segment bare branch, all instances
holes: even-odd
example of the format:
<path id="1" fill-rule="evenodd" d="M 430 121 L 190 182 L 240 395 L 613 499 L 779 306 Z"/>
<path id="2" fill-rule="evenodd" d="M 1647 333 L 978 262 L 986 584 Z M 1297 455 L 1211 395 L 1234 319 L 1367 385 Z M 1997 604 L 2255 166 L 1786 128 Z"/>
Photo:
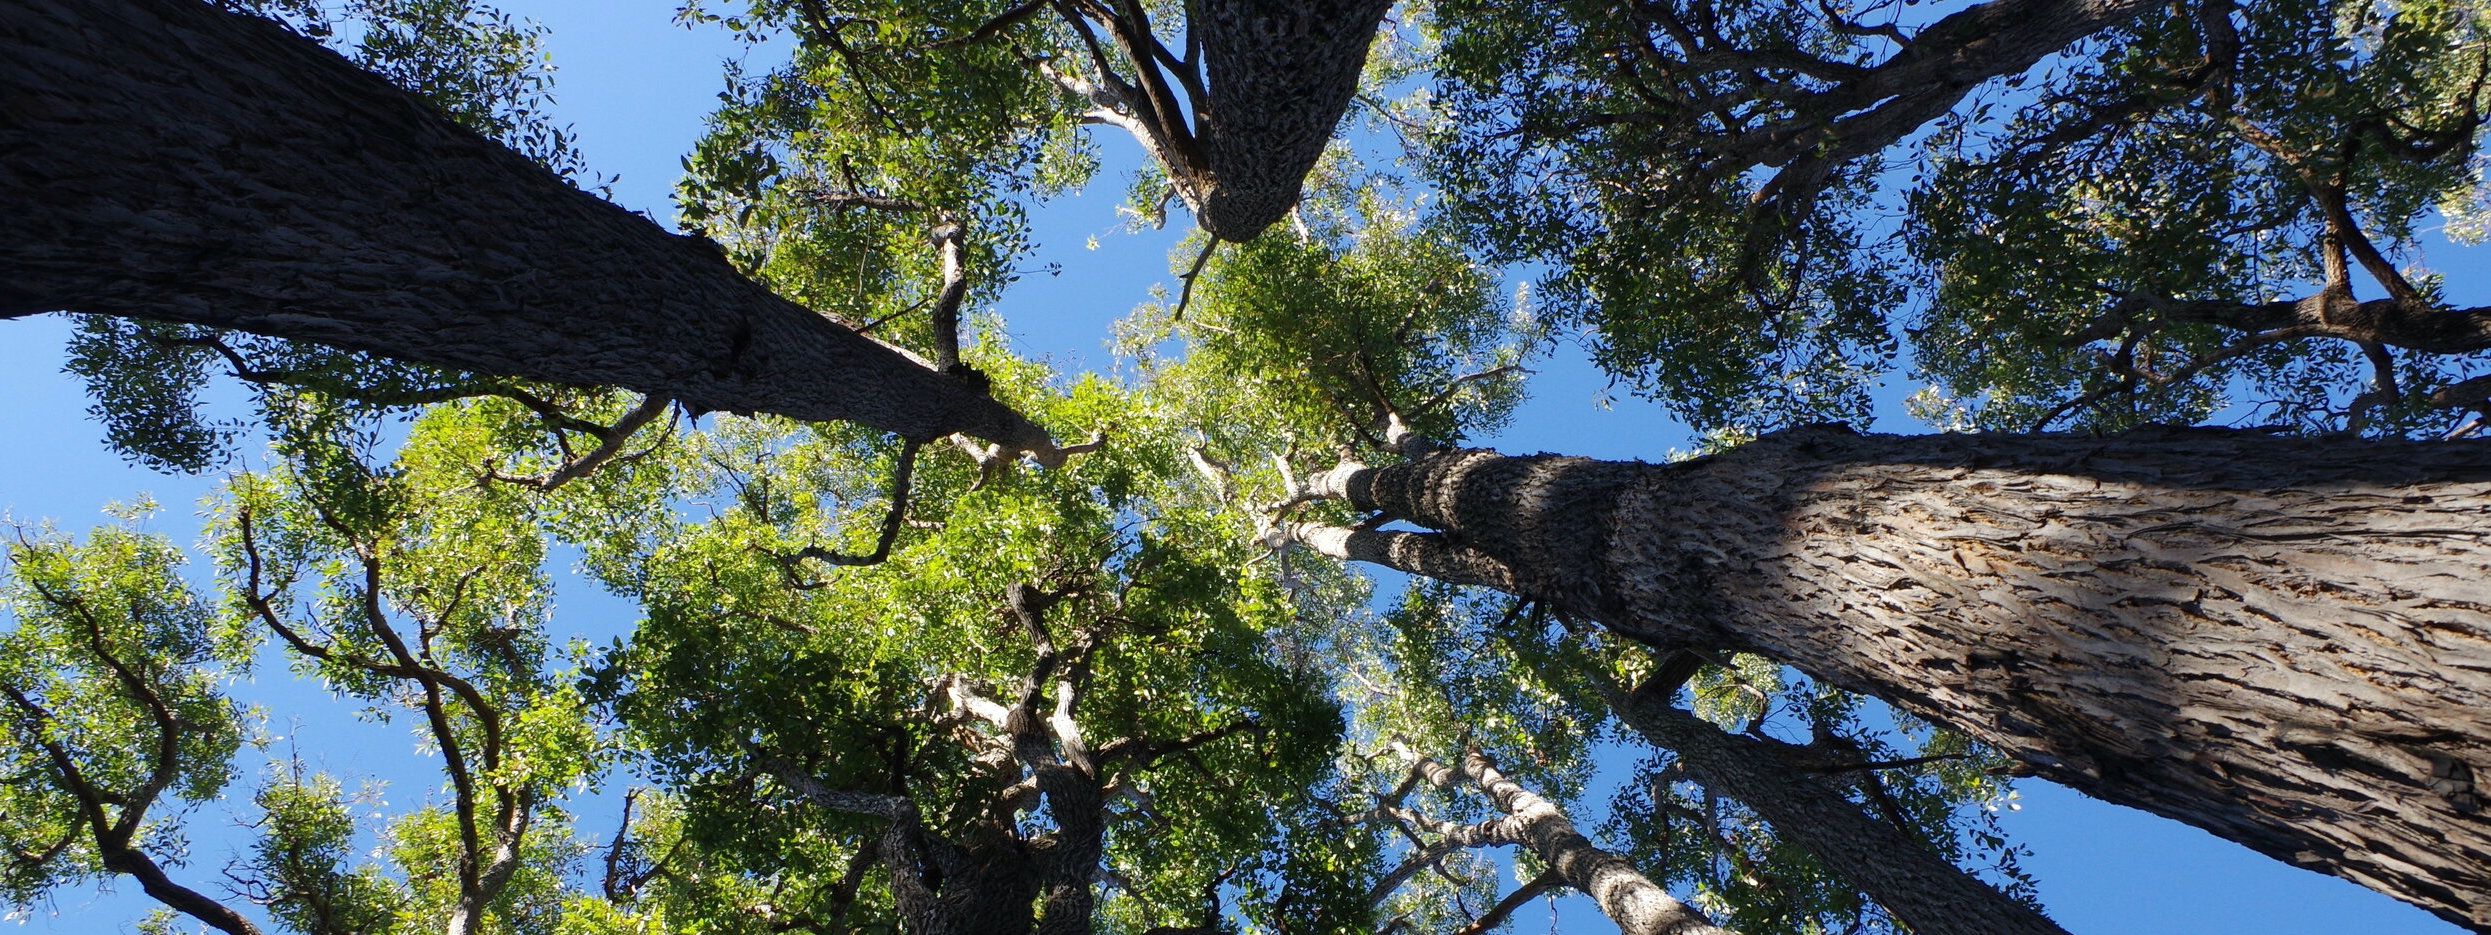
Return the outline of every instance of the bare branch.
<path id="1" fill-rule="evenodd" d="M 1455 931 L 1453 935 L 1486 935 L 1503 925 L 1508 918 L 1522 907 L 1554 890 L 1563 888 L 1564 883 L 1554 870 L 1546 870 L 1514 890 L 1469 924 Z"/>
<path id="2" fill-rule="evenodd" d="M 1211 257 L 1221 243 L 1220 239 L 1213 237 L 1206 237 L 1204 247 L 1197 255 L 1187 272 L 1180 277 L 1183 283 L 1178 301 L 1171 314 L 1171 320 L 1181 321 L 1188 307 L 1200 274 Z"/>
<path id="3" fill-rule="evenodd" d="M 1161 758 L 1190 751 L 1221 739 L 1241 733 L 1260 732 L 1263 728 L 1259 720 L 1250 717 L 1172 740 L 1154 741 L 1137 738 L 1126 738 L 1111 742 L 1097 751 L 1095 760 L 1102 765 L 1129 758 L 1136 768 L 1145 768 Z"/>

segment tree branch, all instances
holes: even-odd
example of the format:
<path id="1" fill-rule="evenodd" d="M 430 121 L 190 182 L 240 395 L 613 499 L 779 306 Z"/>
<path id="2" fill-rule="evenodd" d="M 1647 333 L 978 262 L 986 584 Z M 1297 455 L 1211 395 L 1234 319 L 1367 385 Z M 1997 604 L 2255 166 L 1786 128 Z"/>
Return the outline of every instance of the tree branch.
<path id="1" fill-rule="evenodd" d="M 867 566 L 881 563 L 887 559 L 900 529 L 904 523 L 911 488 L 914 463 L 922 444 L 914 439 L 903 440 L 889 491 L 889 506 L 877 537 L 875 548 L 862 556 L 837 553 L 819 546 L 808 546 L 793 556 L 782 559 L 791 582 L 801 590 L 821 587 L 823 582 L 795 583 L 795 569 L 801 561 L 812 560 L 835 566 Z"/>

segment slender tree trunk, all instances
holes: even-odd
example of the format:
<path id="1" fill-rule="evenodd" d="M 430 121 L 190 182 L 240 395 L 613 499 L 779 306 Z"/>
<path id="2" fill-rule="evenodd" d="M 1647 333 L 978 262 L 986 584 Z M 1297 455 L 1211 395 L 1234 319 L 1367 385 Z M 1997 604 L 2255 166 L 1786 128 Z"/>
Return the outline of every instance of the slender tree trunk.
<path id="1" fill-rule="evenodd" d="M 1051 457 L 1047 434 L 983 393 L 776 295 L 739 275 L 713 243 L 669 234 L 648 220 L 579 191 L 525 158 L 437 116 L 418 100 L 282 27 L 187 0 L 21 0 L 0 12 L 0 317 L 61 310 L 192 323 L 316 342 L 451 368 L 564 383 L 617 385 L 707 408 L 858 422 L 922 440 L 958 431 Z"/>
<path id="2" fill-rule="evenodd" d="M 1503 775 L 1485 754 L 1472 748 L 1461 760 L 1460 774 L 1509 817 L 1493 825 L 1498 835 L 1529 849 L 1549 866 L 1548 872 L 1563 883 L 1589 896 L 1625 935 L 1732 935 L 1671 895 L 1622 858 L 1597 846 L 1581 833 L 1559 807 Z M 1431 781 L 1444 786 L 1449 779 L 1437 774 Z"/>
<path id="3" fill-rule="evenodd" d="M 1781 755 L 1778 742 L 1730 734 L 1650 693 L 1641 691 L 1611 697 L 1611 706 L 1622 722 L 1657 746 L 1674 751 L 1689 773 L 1710 789 L 1747 805 L 1768 821 L 1781 839 L 1799 846 L 1921 935 L 2067 935 L 2034 908 L 2012 899 L 1943 858 L 1927 844 L 1896 825 L 1871 818 L 1843 796 L 1835 785 L 1810 775 Z"/>
<path id="4" fill-rule="evenodd" d="M 1322 483 L 1359 506 L 1437 530 L 1428 547 L 1501 567 L 1515 591 L 1660 645 L 1751 650 L 1978 738 L 2052 779 L 2104 799 L 2190 823 L 2293 864 L 2351 879 L 2480 931 L 2491 931 L 2491 828 L 2473 784 L 2491 757 L 2491 444 L 2372 443 L 2211 430 L 2164 430 L 2104 438 L 1999 435 L 1863 436 L 1823 427 L 1771 435 L 1724 455 L 1665 466 L 1448 450 L 1386 468 L 1334 471 Z"/>

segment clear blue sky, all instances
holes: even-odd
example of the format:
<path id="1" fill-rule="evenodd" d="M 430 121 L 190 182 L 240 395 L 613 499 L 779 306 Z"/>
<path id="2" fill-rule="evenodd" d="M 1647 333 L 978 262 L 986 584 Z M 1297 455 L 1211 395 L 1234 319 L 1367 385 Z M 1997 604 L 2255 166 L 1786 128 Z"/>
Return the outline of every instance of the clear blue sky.
<path id="1" fill-rule="evenodd" d="M 2339 880 L 2292 869 L 2185 826 L 2027 780 L 2007 829 L 2035 852 L 2029 863 L 2050 913 L 2076 935 L 2249 935 L 2357 931 L 2379 935 L 2438 935 L 2458 930 L 2419 911 Z M 621 175 L 616 200 L 660 218 L 672 215 L 668 194 L 684 152 L 716 98 L 719 59 L 744 53 L 722 30 L 687 31 L 668 24 L 675 6 L 667 0 L 508 0 L 506 10 L 548 24 L 558 73 L 558 111 L 599 173 Z M 82 415 L 88 403 L 72 380 L 59 372 L 66 321 L 50 317 L 0 323 L 0 425 L 0 509 L 20 521 L 52 517 L 71 530 L 99 523 L 101 504 L 149 492 L 168 507 L 155 526 L 186 541 L 197 529 L 190 511 L 211 480 L 158 475 L 124 464 L 99 446 L 100 428 Z M 1124 185 L 1107 176 L 1087 194 L 1063 199 L 1037 213 L 1035 233 L 1064 274 L 1024 278 L 1001 305 L 1019 351 L 1106 367 L 1106 324 L 1147 298 L 1153 283 L 1173 283 L 1166 255 L 1180 231 L 1125 235 L 1114 211 Z M 1497 445 L 1506 449 L 1654 460 L 1689 444 L 1685 431 L 1653 407 L 1622 396 L 1604 409 L 1605 380 L 1578 359 L 1543 364 L 1531 406 Z M 297 687 L 275 697 L 279 734 L 299 714 L 304 755 L 342 772 L 385 771 L 404 761 L 412 739 L 403 728 L 357 724 L 317 691 Z M 37 916 L 19 931 L 51 933 L 128 931 L 149 904 L 126 883 L 117 897 L 62 894 L 57 917 Z M 574 583 L 560 593 L 556 627 L 610 636 L 631 624 L 630 608 Z M 211 888 L 225 859 L 227 816 L 212 808 L 193 816 L 199 853 L 177 876 Z M 2443 249 L 2431 255 L 2457 298 L 2491 296 L 2491 251 Z M 1613 932 L 1596 914 L 1569 907 L 1554 923 L 1533 910 L 1518 918 L 1519 931 Z M 1111 134 L 1100 142 L 1117 164 L 1129 164 L 1131 140 Z M 392 800 L 422 798 L 431 779 L 412 779 Z M 1886 421 L 1881 431 L 1913 431 L 1912 425 Z M 767 46 L 755 54 L 768 60 L 785 53 Z"/>

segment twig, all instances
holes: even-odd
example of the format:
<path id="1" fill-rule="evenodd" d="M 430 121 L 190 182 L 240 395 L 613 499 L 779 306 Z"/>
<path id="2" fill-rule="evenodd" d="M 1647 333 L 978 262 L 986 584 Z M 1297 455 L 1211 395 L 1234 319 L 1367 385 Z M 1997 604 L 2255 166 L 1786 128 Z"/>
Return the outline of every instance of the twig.
<path id="1" fill-rule="evenodd" d="M 1188 271 L 1180 277 L 1183 282 L 1179 300 L 1170 318 L 1175 321 L 1182 321 L 1191 299 L 1198 279 L 1206 264 L 1218 247 L 1221 241 L 1215 237 L 1206 237 L 1206 242 L 1203 248 L 1196 256 Z"/>

